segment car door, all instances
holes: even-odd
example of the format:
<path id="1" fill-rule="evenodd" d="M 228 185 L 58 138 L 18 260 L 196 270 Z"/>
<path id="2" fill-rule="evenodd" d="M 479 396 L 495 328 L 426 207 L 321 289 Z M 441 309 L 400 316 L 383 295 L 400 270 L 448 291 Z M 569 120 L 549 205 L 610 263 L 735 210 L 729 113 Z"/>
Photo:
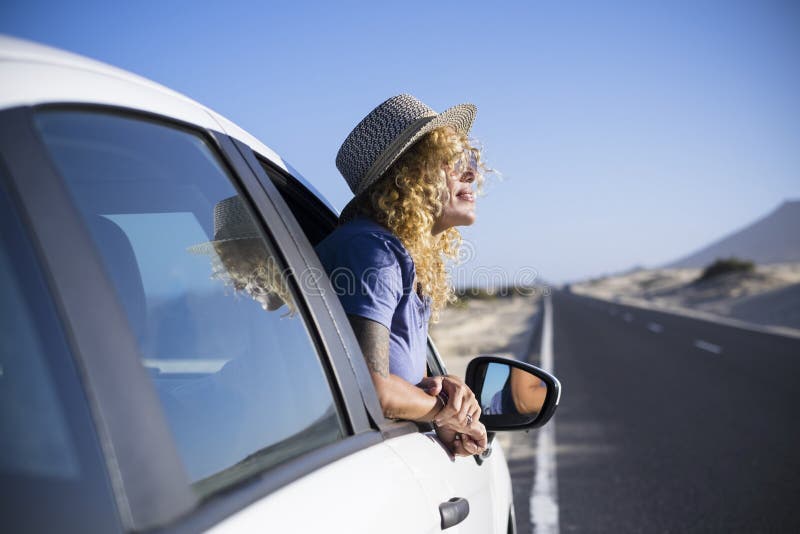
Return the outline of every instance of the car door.
<path id="1" fill-rule="evenodd" d="M 38 237 L 83 374 L 83 385 L 93 403 L 94 424 L 98 429 L 123 530 L 145 530 L 160 526 L 185 530 L 250 528 L 291 531 L 432 532 L 438 529 L 438 514 L 421 497 L 421 485 L 373 425 L 345 345 L 311 281 L 302 282 L 304 265 L 283 220 L 229 138 L 215 132 L 126 109 L 62 106 L 15 110 L 1 133 L 3 157 L 10 161 L 14 186 Z M 235 198 L 244 206 L 244 217 L 268 269 L 257 286 L 275 296 L 280 305 L 268 306 L 238 285 L 221 248 L 217 213 L 226 200 Z"/>
<path id="2" fill-rule="evenodd" d="M 465 533 L 504 533 L 509 511 L 508 507 L 499 505 L 502 500 L 495 486 L 494 464 L 505 461 L 501 451 L 486 461 L 480 463 L 475 457 L 453 457 L 441 441 L 437 439 L 433 431 L 424 431 L 386 441 L 406 463 L 425 489 L 425 496 L 430 506 L 437 506 L 455 499 L 466 499 L 469 504 L 469 514 L 462 522 L 452 528 L 452 532 Z"/>
<path id="3" fill-rule="evenodd" d="M 507 471 L 501 450 L 486 462 L 479 462 L 474 457 L 454 458 L 438 439 L 429 424 L 408 428 L 408 422 L 401 436 L 390 436 L 387 443 L 403 461 L 421 484 L 428 509 L 435 509 L 454 498 L 464 498 L 469 501 L 470 511 L 468 518 L 448 532 L 484 533 L 505 531 L 510 507 L 510 488 L 497 481 L 508 480 Z M 264 159 L 256 163 L 254 158 L 251 165 L 260 167 L 264 174 L 257 172 L 262 181 L 278 188 L 290 212 L 295 216 L 301 236 L 296 238 L 308 244 L 303 247 L 314 269 L 322 270 L 311 246 L 323 238 L 335 225 L 336 218 L 322 202 L 309 199 L 313 195 L 303 182 L 293 178 L 289 173 Z M 336 299 L 329 302 L 332 312 L 352 337 L 346 317 Z M 355 362 L 367 378 L 362 384 L 362 388 L 374 397 L 374 391 L 359 350 L 360 361 Z M 441 374 L 443 368 L 431 345 L 429 357 L 431 373 Z M 326 292 L 334 294 L 328 285 Z M 382 415 L 373 415 L 381 421 Z"/>
<path id="4" fill-rule="evenodd" d="M 479 532 L 494 533 L 505 532 L 510 505 L 507 468 L 501 447 L 495 445 L 488 458 L 468 457 L 453 457 L 430 428 L 413 439 L 403 440 L 392 440 L 388 442 L 406 462 L 426 489 L 426 495 L 431 503 L 442 503 L 454 498 L 463 498 L 469 502 L 470 512 L 466 520 L 455 528 L 453 532 L 475 533 Z M 436 352 L 434 344 L 429 339 L 428 348 L 428 365 L 430 374 L 447 374 L 447 370 Z"/>

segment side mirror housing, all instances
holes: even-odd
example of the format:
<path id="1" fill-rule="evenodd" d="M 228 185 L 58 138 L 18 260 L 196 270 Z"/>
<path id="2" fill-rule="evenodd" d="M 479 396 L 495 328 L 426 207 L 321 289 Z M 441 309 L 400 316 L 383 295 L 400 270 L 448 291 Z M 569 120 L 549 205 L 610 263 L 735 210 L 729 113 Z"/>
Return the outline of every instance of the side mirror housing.
<path id="1" fill-rule="evenodd" d="M 533 365 L 508 358 L 498 356 L 482 355 L 471 360 L 466 371 L 465 383 L 474 392 L 482 410 L 480 420 L 490 432 L 504 430 L 526 430 L 540 427 L 547 423 L 556 411 L 561 396 L 561 384 L 553 375 Z"/>

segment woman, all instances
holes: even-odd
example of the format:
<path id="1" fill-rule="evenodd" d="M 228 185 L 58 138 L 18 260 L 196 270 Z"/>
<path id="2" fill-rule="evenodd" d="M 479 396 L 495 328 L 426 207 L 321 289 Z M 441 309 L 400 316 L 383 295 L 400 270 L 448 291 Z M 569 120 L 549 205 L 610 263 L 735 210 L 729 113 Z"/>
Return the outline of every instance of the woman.
<path id="1" fill-rule="evenodd" d="M 485 428 L 479 421 L 480 407 L 472 392 L 456 377 L 426 377 L 426 346 L 429 320 L 454 298 L 445 269 L 445 259 L 456 259 L 461 240 L 455 226 L 472 224 L 475 220 L 475 186 L 481 186 L 480 153 L 466 138 L 477 110 L 470 104 L 459 105 L 439 114 L 412 96 L 403 94 L 389 99 L 370 112 L 347 137 L 337 155 L 336 164 L 356 197 L 343 210 L 339 227 L 316 248 L 347 313 L 368 365 L 385 417 L 434 423 L 441 440 L 458 456 L 481 453 L 487 445 Z"/>
<path id="2" fill-rule="evenodd" d="M 239 195 L 220 200 L 214 207 L 214 240 L 189 247 L 191 253 L 210 256 L 212 271 L 212 277 L 233 288 L 235 292 L 246 294 L 261 305 L 264 310 L 271 311 L 287 306 L 289 315 L 294 315 L 296 311 L 282 272 L 273 257 L 268 251 Z"/>

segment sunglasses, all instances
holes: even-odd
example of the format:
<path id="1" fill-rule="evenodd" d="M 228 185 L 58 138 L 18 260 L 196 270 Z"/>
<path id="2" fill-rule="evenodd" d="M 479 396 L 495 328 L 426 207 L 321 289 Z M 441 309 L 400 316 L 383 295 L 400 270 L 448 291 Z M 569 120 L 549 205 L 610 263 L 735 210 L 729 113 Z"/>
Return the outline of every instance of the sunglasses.
<path id="1" fill-rule="evenodd" d="M 468 172 L 472 172 L 477 177 L 479 174 L 477 158 L 474 152 L 470 151 L 466 151 L 456 162 L 453 168 L 453 172 L 455 176 L 462 176 Z"/>

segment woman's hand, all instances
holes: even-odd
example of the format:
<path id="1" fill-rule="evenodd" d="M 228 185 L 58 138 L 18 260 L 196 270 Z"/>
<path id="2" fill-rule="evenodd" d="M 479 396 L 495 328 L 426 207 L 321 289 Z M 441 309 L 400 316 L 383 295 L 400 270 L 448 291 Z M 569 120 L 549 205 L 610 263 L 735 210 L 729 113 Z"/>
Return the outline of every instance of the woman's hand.
<path id="1" fill-rule="evenodd" d="M 436 427 L 436 433 L 439 438 L 448 448 L 453 455 L 458 456 L 469 456 L 482 453 L 486 448 L 486 443 L 482 445 L 471 437 L 442 427 Z M 477 422 L 473 425 L 479 425 L 483 430 L 484 435 L 486 433 L 481 423 Z"/>
<path id="2" fill-rule="evenodd" d="M 434 422 L 438 429 L 446 430 L 449 440 L 443 439 L 453 451 L 464 450 L 468 454 L 477 454 L 487 447 L 487 438 L 484 426 L 478 420 L 482 411 L 474 394 L 459 378 L 452 376 L 443 377 L 427 377 L 418 385 L 431 395 L 440 395 L 447 399 L 446 403 L 434 418 Z M 456 436 L 460 436 L 460 443 L 454 443 Z"/>
<path id="3" fill-rule="evenodd" d="M 437 415 L 434 420 L 437 425 L 448 427 L 463 433 L 468 433 L 472 422 L 477 421 L 481 414 L 481 409 L 477 399 L 469 387 L 456 377 L 447 375 L 441 379 L 441 391 L 447 400 L 446 405 Z"/>
<path id="4" fill-rule="evenodd" d="M 442 382 L 444 378 L 443 376 L 431 376 L 433 377 L 425 376 L 417 385 L 417 387 L 421 388 L 429 395 L 434 396 L 438 396 L 442 389 Z"/>

